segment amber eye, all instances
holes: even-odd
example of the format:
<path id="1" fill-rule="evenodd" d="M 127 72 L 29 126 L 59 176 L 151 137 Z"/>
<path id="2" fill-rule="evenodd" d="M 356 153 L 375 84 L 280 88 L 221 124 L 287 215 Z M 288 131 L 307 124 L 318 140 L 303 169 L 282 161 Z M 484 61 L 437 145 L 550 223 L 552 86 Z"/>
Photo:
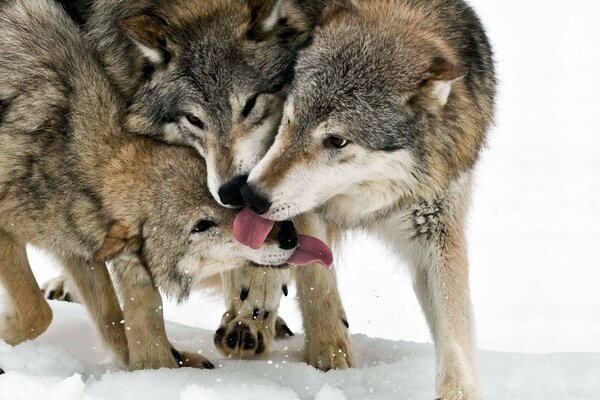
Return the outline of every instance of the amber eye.
<path id="1" fill-rule="evenodd" d="M 205 125 L 203 121 L 197 117 L 191 114 L 189 114 L 185 115 L 186 118 L 189 123 L 202 130 L 205 128 Z"/>
<path id="2" fill-rule="evenodd" d="M 346 147 L 351 142 L 346 139 L 336 136 L 331 136 L 326 138 L 323 142 L 324 147 L 330 149 L 341 149 Z"/>
<path id="3" fill-rule="evenodd" d="M 208 230 L 217 226 L 217 223 L 213 221 L 207 220 L 200 220 L 193 228 L 191 233 L 193 234 L 202 233 L 208 231 Z"/>

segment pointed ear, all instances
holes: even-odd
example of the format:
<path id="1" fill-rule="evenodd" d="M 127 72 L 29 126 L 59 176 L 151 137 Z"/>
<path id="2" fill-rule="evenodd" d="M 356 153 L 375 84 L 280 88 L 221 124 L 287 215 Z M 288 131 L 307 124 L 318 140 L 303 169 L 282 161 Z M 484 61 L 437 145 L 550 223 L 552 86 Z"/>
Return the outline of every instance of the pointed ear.
<path id="1" fill-rule="evenodd" d="M 116 222 L 111 227 L 100 249 L 96 255 L 96 260 L 100 262 L 106 262 L 111 260 L 126 252 L 137 252 L 141 247 L 141 239 L 138 233 L 130 229 L 120 222 Z"/>
<path id="2" fill-rule="evenodd" d="M 433 105 L 440 108 L 445 106 L 452 91 L 453 85 L 459 80 L 463 78 L 466 74 L 466 69 L 452 63 L 445 58 L 441 57 L 435 57 L 424 81 L 423 88 L 428 98 L 433 101 Z"/>
<path id="3" fill-rule="evenodd" d="M 119 27 L 124 30 L 137 46 L 146 58 L 153 64 L 166 64 L 170 61 L 171 55 L 169 48 L 169 42 L 167 37 L 168 29 L 168 25 L 166 21 L 160 17 L 150 14 L 145 14 L 121 19 L 118 23 Z"/>
<path id="4" fill-rule="evenodd" d="M 353 8 L 349 0 L 276 0 L 265 17 L 256 21 L 251 32 L 260 39 L 270 35 L 276 35 L 281 39 L 290 42 L 291 46 L 301 47 L 307 45 L 309 42 L 314 30 L 319 26 L 323 26 L 344 12 L 352 10 Z"/>

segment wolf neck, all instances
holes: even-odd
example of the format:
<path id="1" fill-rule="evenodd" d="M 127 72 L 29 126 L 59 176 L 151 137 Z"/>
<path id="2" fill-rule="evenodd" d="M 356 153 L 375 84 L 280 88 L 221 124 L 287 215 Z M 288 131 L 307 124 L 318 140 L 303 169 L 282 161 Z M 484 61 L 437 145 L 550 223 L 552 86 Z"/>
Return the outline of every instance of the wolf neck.
<path id="1" fill-rule="evenodd" d="M 82 178 L 87 182 L 96 182 L 95 186 L 100 190 L 99 194 L 112 219 L 133 219 L 138 218 L 128 211 L 127 206 L 136 196 L 138 185 L 143 179 L 146 168 L 148 147 L 145 139 L 123 129 L 122 124 L 126 107 L 93 57 L 80 57 L 78 65 L 69 79 L 69 84 L 72 91 L 69 100 L 69 121 L 72 136 L 71 143 L 73 153 L 77 158 Z M 139 221 L 128 221 L 134 223 Z"/>

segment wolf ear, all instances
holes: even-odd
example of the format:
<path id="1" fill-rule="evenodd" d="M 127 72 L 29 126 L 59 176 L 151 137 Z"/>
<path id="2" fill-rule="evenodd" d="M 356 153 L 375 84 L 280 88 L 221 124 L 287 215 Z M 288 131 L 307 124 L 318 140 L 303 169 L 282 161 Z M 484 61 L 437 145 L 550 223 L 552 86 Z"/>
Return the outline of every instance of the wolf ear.
<path id="1" fill-rule="evenodd" d="M 353 9 L 350 0 L 275 0 L 268 13 L 264 13 L 265 17 L 256 21 L 251 32 L 255 33 L 260 32 L 263 36 L 273 34 L 284 40 L 289 42 L 294 46 L 303 47 L 309 43 L 314 30 L 319 26 L 325 25 L 345 11 L 349 11 Z M 255 0 L 246 0 L 250 3 L 255 3 Z"/>
<path id="2" fill-rule="evenodd" d="M 96 255 L 96 260 L 100 262 L 106 262 L 111 260 L 126 252 L 137 252 L 141 247 L 141 239 L 138 233 L 133 231 L 120 222 L 116 222 L 111 227 L 100 249 Z"/>
<path id="3" fill-rule="evenodd" d="M 166 21 L 160 17 L 152 14 L 144 14 L 122 19 L 118 22 L 119 27 L 124 30 L 137 46 L 146 58 L 153 64 L 166 64 L 170 61 L 171 55 L 169 51 L 169 42 L 167 37 L 168 25 Z"/>
<path id="4" fill-rule="evenodd" d="M 428 97 L 428 98 L 432 100 L 435 106 L 441 108 L 445 106 L 451 93 L 454 84 L 466 75 L 466 70 L 463 68 L 452 63 L 445 58 L 441 57 L 435 57 L 426 75 L 423 85 L 423 89 Z"/>

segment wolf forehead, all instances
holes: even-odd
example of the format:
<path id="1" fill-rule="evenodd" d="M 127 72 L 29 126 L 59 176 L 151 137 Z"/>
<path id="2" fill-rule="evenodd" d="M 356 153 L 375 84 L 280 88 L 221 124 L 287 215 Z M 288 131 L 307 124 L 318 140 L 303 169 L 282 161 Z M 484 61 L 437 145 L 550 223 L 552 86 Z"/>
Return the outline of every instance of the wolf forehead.
<path id="1" fill-rule="evenodd" d="M 374 35 L 361 28 L 353 29 L 349 26 L 326 36 L 318 36 L 312 47 L 301 54 L 296 71 L 296 79 L 292 92 L 292 102 L 299 136 L 327 121 L 332 135 L 340 135 L 356 142 L 371 150 L 392 151 L 408 147 L 417 141 L 416 127 L 418 115 L 408 103 L 411 95 L 417 90 L 428 61 L 425 56 L 415 57 L 392 38 Z"/>
<path id="2" fill-rule="evenodd" d="M 210 94 L 223 96 L 223 91 L 236 84 L 246 84 L 250 86 L 261 85 L 265 87 L 253 88 L 264 90 L 275 84 L 283 84 L 286 77 L 282 73 L 291 73 L 295 57 L 287 41 L 275 35 L 260 39 L 253 38 L 251 32 L 257 21 L 256 10 L 251 1 L 220 0 L 222 1 L 189 2 L 195 4 L 193 12 L 183 19 L 166 14 L 160 16 L 166 23 L 167 39 L 171 38 L 180 48 L 178 56 L 182 59 L 177 63 L 191 73 L 202 90 L 221 90 Z M 261 9 L 267 7 L 262 4 Z"/>

